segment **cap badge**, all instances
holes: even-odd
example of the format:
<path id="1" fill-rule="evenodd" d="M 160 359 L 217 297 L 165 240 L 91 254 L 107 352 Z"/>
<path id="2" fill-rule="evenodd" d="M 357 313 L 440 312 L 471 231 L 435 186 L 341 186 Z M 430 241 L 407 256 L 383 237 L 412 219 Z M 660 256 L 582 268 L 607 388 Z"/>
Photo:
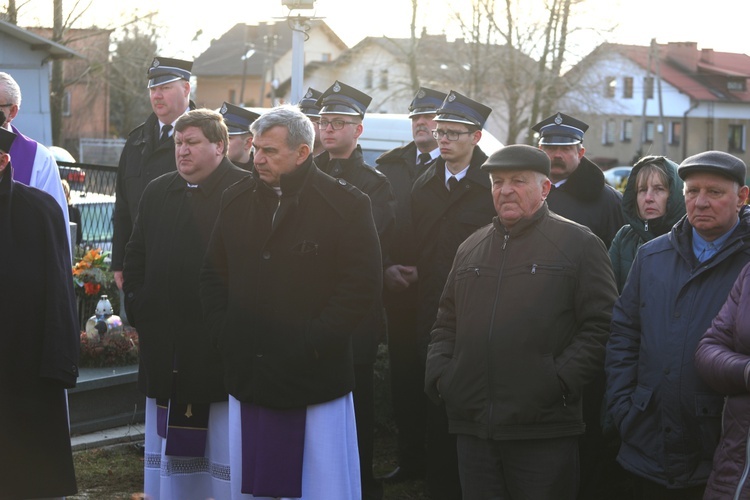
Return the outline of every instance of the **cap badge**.
<path id="1" fill-rule="evenodd" d="M 227 112 L 227 107 L 225 104 L 221 106 L 220 112 L 222 114 L 226 114 Z"/>
<path id="2" fill-rule="evenodd" d="M 304 97 L 307 98 L 312 98 L 312 92 L 309 90 L 308 90 Z"/>
<path id="3" fill-rule="evenodd" d="M 338 82 L 336 82 L 333 87 L 332 90 L 335 92 L 340 92 L 341 90 L 341 88 Z"/>
<path id="4" fill-rule="evenodd" d="M 456 99 L 456 95 L 453 93 L 451 93 L 448 98 L 449 103 L 450 102 L 452 102 Z"/>
<path id="5" fill-rule="evenodd" d="M 160 66 L 160 63 L 158 59 L 154 59 L 152 65 L 153 68 L 156 68 Z"/>
<path id="6" fill-rule="evenodd" d="M 563 120 L 559 113 L 555 116 L 554 123 L 558 125 L 562 124 Z"/>
<path id="7" fill-rule="evenodd" d="M 417 94 L 417 98 L 419 98 L 420 99 L 425 97 L 425 91 L 422 89 L 420 89 Z"/>

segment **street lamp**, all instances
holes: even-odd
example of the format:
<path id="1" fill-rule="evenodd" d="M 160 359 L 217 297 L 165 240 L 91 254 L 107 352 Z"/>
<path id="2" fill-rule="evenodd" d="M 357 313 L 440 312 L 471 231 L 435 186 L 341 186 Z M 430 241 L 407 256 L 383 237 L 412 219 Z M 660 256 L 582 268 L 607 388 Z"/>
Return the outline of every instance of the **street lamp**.
<path id="1" fill-rule="evenodd" d="M 292 10 L 309 10 L 314 8 L 315 0 L 281 0 L 282 6 L 288 7 L 290 12 L 286 19 L 292 24 L 293 35 L 292 36 L 292 57 L 291 90 L 290 101 L 294 104 L 298 103 L 303 94 L 302 90 L 304 67 L 304 56 L 305 24 L 312 17 L 304 17 L 299 14 L 295 17 L 292 17 Z"/>

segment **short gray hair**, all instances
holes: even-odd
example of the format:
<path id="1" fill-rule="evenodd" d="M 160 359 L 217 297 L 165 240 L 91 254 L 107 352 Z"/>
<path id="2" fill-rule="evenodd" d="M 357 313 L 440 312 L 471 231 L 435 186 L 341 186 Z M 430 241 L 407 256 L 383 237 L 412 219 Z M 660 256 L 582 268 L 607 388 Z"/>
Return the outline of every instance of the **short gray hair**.
<path id="1" fill-rule="evenodd" d="M 4 72 L 0 72 L 0 87 L 3 88 L 7 98 L 10 104 L 15 104 L 20 108 L 22 97 L 20 87 L 10 74 Z M 7 102 L 2 104 L 8 104 Z"/>
<path id="2" fill-rule="evenodd" d="M 315 134 L 314 125 L 307 116 L 300 111 L 298 107 L 289 105 L 283 105 L 274 108 L 263 114 L 250 125 L 250 132 L 255 136 L 260 135 L 274 127 L 280 126 L 288 129 L 287 140 L 287 148 L 294 149 L 305 143 L 312 151 Z"/>

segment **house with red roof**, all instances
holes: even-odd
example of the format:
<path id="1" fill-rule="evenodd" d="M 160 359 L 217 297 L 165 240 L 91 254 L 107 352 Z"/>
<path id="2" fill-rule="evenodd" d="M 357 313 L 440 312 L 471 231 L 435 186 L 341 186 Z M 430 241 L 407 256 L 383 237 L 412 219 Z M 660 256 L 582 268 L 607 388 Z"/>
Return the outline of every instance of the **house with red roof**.
<path id="1" fill-rule="evenodd" d="M 750 75 L 750 55 L 716 51 L 706 48 L 699 49 L 695 42 L 674 42 L 659 44 L 654 42 L 649 46 L 602 44 L 565 75 L 578 83 L 568 94 L 560 110 L 574 114 L 591 125 L 585 136 L 586 155 L 604 168 L 616 165 L 632 165 L 637 158 L 646 155 L 664 155 L 678 162 L 691 155 L 707 150 L 722 150 L 749 161 L 747 135 L 750 122 L 750 91 L 747 86 Z"/>

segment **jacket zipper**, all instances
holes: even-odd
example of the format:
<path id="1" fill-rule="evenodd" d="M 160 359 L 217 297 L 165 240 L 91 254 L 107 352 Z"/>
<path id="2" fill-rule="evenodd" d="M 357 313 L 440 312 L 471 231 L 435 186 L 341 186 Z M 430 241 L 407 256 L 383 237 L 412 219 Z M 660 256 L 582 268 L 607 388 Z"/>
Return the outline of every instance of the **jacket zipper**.
<path id="1" fill-rule="evenodd" d="M 739 500 L 741 494 L 749 473 L 750 471 L 750 428 L 748 431 L 748 436 L 746 440 L 746 450 L 745 463 L 742 475 L 736 489 L 735 493 L 733 497 L 734 500 Z"/>
<path id="2" fill-rule="evenodd" d="M 531 269 L 531 273 L 532 275 L 536 274 L 537 269 L 543 270 L 541 269 L 552 270 L 561 271 L 565 269 L 565 267 L 564 266 L 542 265 L 537 264 L 533 264 Z"/>
<path id="3" fill-rule="evenodd" d="M 501 260 L 497 280 L 496 291 L 493 303 L 493 307 L 491 320 L 488 335 L 488 344 L 487 353 L 488 357 L 487 384 L 487 394 L 489 405 L 487 425 L 488 431 L 488 437 L 492 437 L 492 431 L 491 433 L 494 407 L 492 397 L 491 370 L 492 356 L 490 347 L 493 328 L 494 328 L 495 317 L 497 308 L 497 303 L 504 265 L 505 257 L 505 250 L 510 236 L 507 232 L 504 236 L 504 240 L 501 249 Z"/>
<path id="4" fill-rule="evenodd" d="M 645 231 L 648 232 L 648 220 L 645 220 L 644 223 Z"/>

